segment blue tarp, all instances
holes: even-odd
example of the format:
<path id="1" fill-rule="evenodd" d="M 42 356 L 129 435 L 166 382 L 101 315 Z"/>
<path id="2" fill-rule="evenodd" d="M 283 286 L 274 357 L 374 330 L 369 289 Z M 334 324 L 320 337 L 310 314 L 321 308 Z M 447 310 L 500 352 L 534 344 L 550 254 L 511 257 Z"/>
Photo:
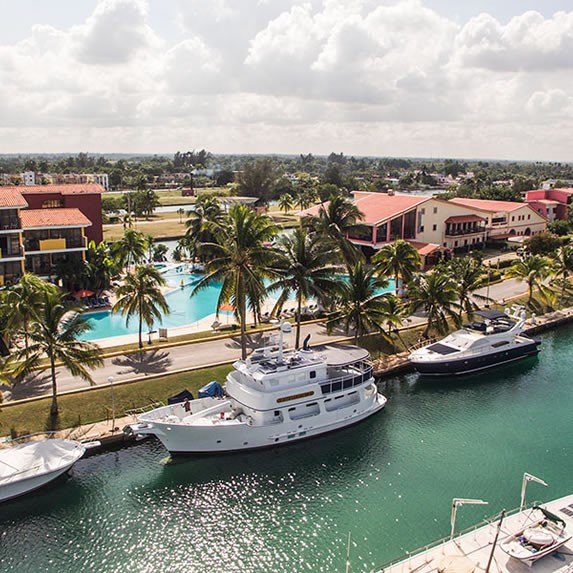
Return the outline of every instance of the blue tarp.
<path id="1" fill-rule="evenodd" d="M 168 399 L 168 405 L 170 405 L 184 402 L 186 400 L 193 400 L 194 398 L 192 392 L 191 392 L 187 389 L 184 390 L 178 394 L 169 398 Z"/>
<path id="2" fill-rule="evenodd" d="M 216 381 L 212 381 L 200 389 L 198 394 L 199 398 L 210 397 L 224 397 L 224 392 L 223 387 Z"/>

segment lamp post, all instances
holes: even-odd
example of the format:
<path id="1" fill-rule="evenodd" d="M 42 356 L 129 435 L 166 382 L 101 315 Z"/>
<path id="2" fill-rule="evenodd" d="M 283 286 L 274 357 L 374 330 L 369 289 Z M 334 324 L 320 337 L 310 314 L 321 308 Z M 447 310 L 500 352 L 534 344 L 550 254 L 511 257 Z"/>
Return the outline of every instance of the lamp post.
<path id="1" fill-rule="evenodd" d="M 112 434 L 115 430 L 115 400 L 113 384 L 114 380 L 113 376 L 108 376 L 107 380 L 110 385 L 111 392 L 112 410 L 112 430 L 111 428 Z"/>

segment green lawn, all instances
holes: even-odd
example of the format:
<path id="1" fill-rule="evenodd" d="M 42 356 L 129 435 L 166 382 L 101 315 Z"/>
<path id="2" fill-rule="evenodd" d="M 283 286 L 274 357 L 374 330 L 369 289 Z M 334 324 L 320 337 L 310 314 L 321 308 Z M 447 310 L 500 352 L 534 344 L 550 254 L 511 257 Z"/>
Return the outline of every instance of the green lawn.
<path id="1" fill-rule="evenodd" d="M 52 427 L 49 413 L 51 398 L 46 398 L 25 404 L 5 405 L 0 408 L 0 436 L 25 434 L 50 430 L 64 429 L 109 419 L 111 411 L 111 389 L 108 387 L 59 397 L 60 414 L 55 427 Z M 190 390 L 197 396 L 197 390 L 213 379 L 223 383 L 226 375 L 231 369 L 231 365 L 216 367 L 178 374 L 127 384 L 116 384 L 113 388 L 116 406 L 115 411 L 118 418 L 125 415 L 126 410 L 143 407 L 155 402 L 167 402 L 167 398 L 178 393 L 186 388 Z"/>

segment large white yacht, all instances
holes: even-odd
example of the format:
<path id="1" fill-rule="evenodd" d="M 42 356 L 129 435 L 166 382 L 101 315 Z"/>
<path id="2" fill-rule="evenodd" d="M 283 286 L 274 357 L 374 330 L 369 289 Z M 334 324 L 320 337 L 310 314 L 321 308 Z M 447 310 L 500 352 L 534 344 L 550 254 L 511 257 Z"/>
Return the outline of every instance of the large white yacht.
<path id="1" fill-rule="evenodd" d="M 315 350 L 309 349 L 308 338 L 302 350 L 283 351 L 283 333 L 290 331 L 290 323 L 280 325 L 278 343 L 256 350 L 245 360 L 236 361 L 227 377 L 224 396 L 199 398 L 186 403 L 161 407 L 139 415 L 136 424 L 129 425 L 129 429 L 139 435 L 156 435 L 172 454 L 182 454 L 228 452 L 267 447 L 289 443 L 326 433 L 359 422 L 383 408 L 387 399 L 378 392 L 368 352 L 360 347 L 338 344 L 326 345 Z"/>
<path id="2" fill-rule="evenodd" d="M 408 358 L 419 373 L 431 376 L 466 374 L 521 359 L 539 353 L 539 342 L 522 333 L 526 317 L 523 307 L 515 305 L 504 312 L 493 310 L 483 310 L 473 313 L 483 319 L 468 324 L 439 341 L 427 345 L 412 352 Z"/>

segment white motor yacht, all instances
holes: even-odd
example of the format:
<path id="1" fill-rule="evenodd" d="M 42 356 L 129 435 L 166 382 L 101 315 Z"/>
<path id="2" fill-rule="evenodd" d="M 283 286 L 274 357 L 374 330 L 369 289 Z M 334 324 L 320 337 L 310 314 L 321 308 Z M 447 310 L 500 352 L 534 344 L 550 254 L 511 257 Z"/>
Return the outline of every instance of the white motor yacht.
<path id="1" fill-rule="evenodd" d="M 85 446 L 76 441 L 60 439 L 45 439 L 38 441 L 32 441 L 0 449 L 0 501 L 5 501 L 20 496 L 37 489 L 52 481 L 70 469 L 74 463 L 82 457 L 86 450 Z"/>
<path id="2" fill-rule="evenodd" d="M 316 436 L 354 424 L 381 410 L 386 405 L 386 398 L 379 393 L 373 375 L 373 367 L 367 351 L 356 346 L 337 344 L 327 345 L 315 350 L 310 349 L 307 338 L 303 349 L 286 352 L 283 348 L 283 333 L 290 331 L 290 323 L 280 325 L 278 343 L 255 350 L 248 359 L 236 361 L 227 377 L 224 395 L 220 397 L 205 397 L 179 404 L 161 407 L 139 415 L 136 423 L 126 429 L 140 435 L 156 435 L 172 454 L 229 452 L 275 446 Z"/>
<path id="3" fill-rule="evenodd" d="M 522 333 L 526 317 L 523 307 L 516 305 L 504 312 L 493 310 L 483 310 L 473 313 L 483 319 L 465 325 L 438 342 L 431 343 L 413 351 L 408 358 L 419 373 L 430 376 L 456 375 L 474 372 L 521 359 L 539 353 L 539 342 Z"/>

